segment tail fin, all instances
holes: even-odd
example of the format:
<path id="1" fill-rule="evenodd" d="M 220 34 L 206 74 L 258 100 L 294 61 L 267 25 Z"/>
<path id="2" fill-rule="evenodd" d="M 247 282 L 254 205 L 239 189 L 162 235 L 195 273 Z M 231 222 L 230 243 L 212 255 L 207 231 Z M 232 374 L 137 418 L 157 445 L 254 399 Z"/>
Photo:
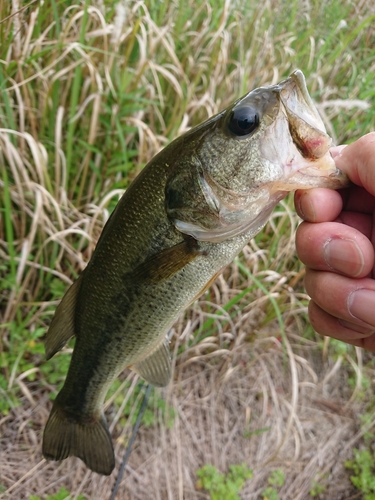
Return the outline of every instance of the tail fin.
<path id="1" fill-rule="evenodd" d="M 104 416 L 99 419 L 92 418 L 90 422 L 89 420 L 82 422 L 75 420 L 55 403 L 53 407 L 45 428 L 43 440 L 43 454 L 46 459 L 51 460 L 62 460 L 70 456 L 75 456 L 81 459 L 91 470 L 100 474 L 110 475 L 114 468 L 115 462 L 113 447 L 111 438 Z"/>

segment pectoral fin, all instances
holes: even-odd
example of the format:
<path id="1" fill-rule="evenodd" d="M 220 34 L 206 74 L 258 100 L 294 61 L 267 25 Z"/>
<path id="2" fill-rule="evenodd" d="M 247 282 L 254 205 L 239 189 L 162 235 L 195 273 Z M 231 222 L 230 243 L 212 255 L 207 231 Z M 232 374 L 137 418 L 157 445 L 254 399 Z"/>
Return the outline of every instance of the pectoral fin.
<path id="1" fill-rule="evenodd" d="M 193 237 L 187 237 L 184 241 L 174 246 L 161 251 L 153 255 L 141 264 L 132 272 L 128 276 L 134 282 L 150 284 L 154 284 L 167 279 L 172 276 L 186 266 L 190 262 L 194 260 L 201 253 L 198 246 L 198 242 Z"/>
<path id="2" fill-rule="evenodd" d="M 169 343 L 166 338 L 152 353 L 143 360 L 132 367 L 132 370 L 139 374 L 144 379 L 151 384 L 160 387 L 168 386 L 171 376 L 171 360 L 169 348 Z"/>
<path id="3" fill-rule="evenodd" d="M 69 339 L 75 335 L 74 326 L 74 314 L 77 296 L 79 291 L 83 273 L 79 277 L 70 287 L 64 296 L 57 308 L 48 331 L 45 338 L 45 347 L 47 360 L 51 358 L 57 352 L 62 349 Z"/>

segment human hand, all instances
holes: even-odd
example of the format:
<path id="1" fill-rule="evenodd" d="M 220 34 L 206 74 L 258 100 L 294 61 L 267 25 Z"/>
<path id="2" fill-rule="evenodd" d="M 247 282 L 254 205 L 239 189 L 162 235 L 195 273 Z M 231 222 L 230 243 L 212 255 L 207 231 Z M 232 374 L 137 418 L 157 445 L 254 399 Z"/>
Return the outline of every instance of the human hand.
<path id="1" fill-rule="evenodd" d="M 305 221 L 298 228 L 296 238 L 297 254 L 306 267 L 305 287 L 312 300 L 309 305 L 309 316 L 312 325 L 317 332 L 375 352 L 375 131 L 362 137 L 348 146 L 340 146 L 331 150 L 337 167 L 344 171 L 353 183 L 351 187 L 339 192 L 326 189 L 299 190 L 295 194 L 295 204 L 297 212 Z"/>

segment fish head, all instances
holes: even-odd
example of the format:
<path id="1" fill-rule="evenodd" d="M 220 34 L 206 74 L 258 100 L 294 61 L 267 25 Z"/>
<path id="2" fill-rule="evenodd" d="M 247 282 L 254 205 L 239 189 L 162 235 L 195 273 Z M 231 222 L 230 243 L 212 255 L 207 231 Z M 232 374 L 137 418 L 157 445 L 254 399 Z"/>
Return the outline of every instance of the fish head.
<path id="1" fill-rule="evenodd" d="M 276 204 L 292 190 L 325 187 L 335 189 L 348 185 L 348 179 L 336 166 L 329 152 L 332 141 L 327 133 L 323 122 L 308 92 L 303 73 L 298 69 L 288 78 L 278 84 L 253 90 L 225 110 L 189 132 L 176 142 L 178 159 L 171 170 L 166 187 L 166 210 L 178 230 L 202 241 L 219 242 L 245 233 L 256 234 L 265 223 Z"/>

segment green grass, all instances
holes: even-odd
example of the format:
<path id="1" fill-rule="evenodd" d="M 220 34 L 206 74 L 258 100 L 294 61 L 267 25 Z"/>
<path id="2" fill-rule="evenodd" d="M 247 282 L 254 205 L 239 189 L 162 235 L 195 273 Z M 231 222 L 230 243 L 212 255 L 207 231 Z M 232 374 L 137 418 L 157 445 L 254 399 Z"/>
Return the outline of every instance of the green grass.
<path id="1" fill-rule="evenodd" d="M 351 480 L 353 484 L 363 496 L 364 500 L 374 500 L 375 498 L 374 464 L 374 453 L 369 449 L 359 450 L 354 448 L 353 452 L 354 456 L 352 460 L 349 460 L 345 463 L 345 467 L 352 471 Z"/>
<path id="2" fill-rule="evenodd" d="M 73 497 L 72 496 L 65 488 L 61 488 L 61 490 L 55 494 L 53 495 L 47 495 L 45 499 L 46 500 L 69 500 Z M 31 495 L 29 499 L 30 500 L 42 500 L 40 496 Z M 79 495 L 76 499 L 77 500 L 86 500 L 86 499 L 83 495 Z"/>
<path id="3" fill-rule="evenodd" d="M 262 498 L 265 500 L 279 500 L 278 490 L 284 485 L 285 481 L 285 477 L 284 473 L 282 469 L 278 469 L 272 471 L 267 481 L 268 485 L 266 489 L 262 492 Z"/>
<path id="4" fill-rule="evenodd" d="M 365 500 L 371 500 L 375 499 L 374 461 L 374 435 L 372 430 L 373 412 L 373 404 L 360 416 L 360 418 L 362 424 L 363 440 L 363 444 L 360 449 L 354 448 L 352 452 L 352 459 L 345 461 L 345 466 L 350 472 L 350 480 Z"/>
<path id="5" fill-rule="evenodd" d="M 52 395 L 62 384 L 70 358 L 66 351 L 45 364 L 42 340 L 57 303 L 69 283 L 85 268 L 104 224 L 122 192 L 159 149 L 183 131 L 209 117 L 252 88 L 279 81 L 299 66 L 305 73 L 309 89 L 337 143 L 351 141 L 375 128 L 374 100 L 375 96 L 375 12 L 370 2 L 332 1 L 288 2 L 269 0 L 261 3 L 223 0 L 118 2 L 52 0 L 48 2 L 19 2 L 25 9 L 10 18 L 12 2 L 0 2 L 0 112 L 0 299 L 2 308 L 0 338 L 0 416 L 16 415 L 24 403 L 28 383 L 39 388 L 31 397 L 35 404 L 45 405 L 45 393 Z M 356 388 L 359 383 L 351 347 L 342 352 L 317 338 L 307 321 L 302 268 L 294 253 L 294 233 L 297 223 L 290 198 L 279 207 L 266 228 L 237 261 L 235 267 L 223 272 L 228 287 L 216 285 L 185 317 L 196 328 L 177 349 L 182 356 L 206 346 L 209 353 L 222 348 L 230 352 L 236 342 L 230 328 L 237 323 L 248 332 L 244 337 L 251 350 L 255 331 L 274 331 L 283 338 L 292 324 L 304 338 L 305 346 L 313 346 L 330 359 L 346 363 Z M 169 423 L 175 419 L 155 396 L 152 407 Z M 136 387 L 127 405 L 126 416 L 139 399 Z M 115 412 L 121 407 L 121 393 L 111 401 Z M 251 318 L 248 328 L 243 327 L 242 318 Z"/>
<path id="6" fill-rule="evenodd" d="M 203 489 L 208 491 L 211 500 L 223 500 L 224 498 L 228 500 L 241 500 L 239 495 L 244 485 L 246 480 L 251 479 L 253 475 L 253 471 L 244 464 L 231 465 L 229 471 L 225 474 L 221 474 L 213 465 L 207 464 L 197 471 L 198 481 L 197 489 Z"/>

